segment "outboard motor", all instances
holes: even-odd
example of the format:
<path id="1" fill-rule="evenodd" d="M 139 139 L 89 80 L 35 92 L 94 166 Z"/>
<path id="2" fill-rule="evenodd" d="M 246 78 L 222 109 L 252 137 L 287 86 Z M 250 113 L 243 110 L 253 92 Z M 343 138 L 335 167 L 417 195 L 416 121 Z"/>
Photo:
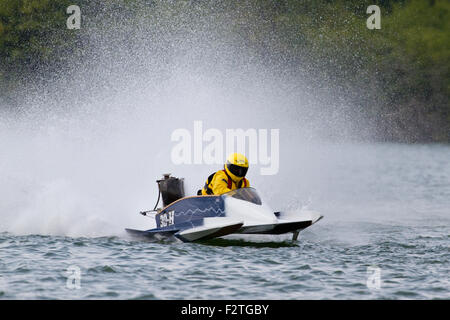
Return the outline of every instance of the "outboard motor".
<path id="1" fill-rule="evenodd" d="M 162 197 L 164 207 L 175 201 L 184 197 L 185 196 L 184 187 L 184 182 L 183 178 L 170 177 L 170 173 L 168 174 L 163 174 L 163 180 L 157 180 L 159 191 Z"/>

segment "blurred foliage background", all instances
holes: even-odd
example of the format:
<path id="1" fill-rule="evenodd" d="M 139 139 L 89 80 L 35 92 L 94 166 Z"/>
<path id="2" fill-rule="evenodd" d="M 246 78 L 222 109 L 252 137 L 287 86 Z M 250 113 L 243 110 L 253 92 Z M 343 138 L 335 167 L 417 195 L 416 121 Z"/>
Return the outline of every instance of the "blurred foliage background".
<path id="1" fill-rule="evenodd" d="M 306 71 L 316 87 L 333 87 L 353 103 L 351 113 L 370 120 L 378 130 L 377 139 L 383 141 L 420 142 L 450 142 L 450 40 L 450 0 L 385 0 L 381 1 L 331 0 L 227 0 L 223 1 L 201 0 L 182 1 L 144 0 L 91 1 L 80 0 L 0 0 L 0 106 L 14 107 L 14 93 L 21 88 L 26 88 L 26 82 L 37 78 L 44 79 L 76 59 L 83 59 L 83 41 L 79 30 L 67 30 L 66 25 L 67 15 L 66 8 L 73 3 L 82 7 L 82 15 L 92 21 L 107 13 L 105 6 L 115 7 L 127 19 L 132 20 L 144 17 L 149 22 L 165 19 L 169 26 L 180 21 L 177 11 L 198 13 L 218 19 L 225 18 L 234 33 L 254 56 L 270 65 L 278 66 L 280 71 L 295 76 Z M 367 6 L 377 4 L 381 9 L 381 30 L 369 30 L 366 26 Z"/>

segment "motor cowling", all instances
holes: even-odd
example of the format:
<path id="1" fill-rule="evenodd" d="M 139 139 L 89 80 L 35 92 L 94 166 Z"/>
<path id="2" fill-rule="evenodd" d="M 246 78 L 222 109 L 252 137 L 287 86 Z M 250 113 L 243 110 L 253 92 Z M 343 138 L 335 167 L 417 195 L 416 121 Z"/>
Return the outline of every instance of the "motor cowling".
<path id="1" fill-rule="evenodd" d="M 162 179 L 156 181 L 158 185 L 159 191 L 162 197 L 164 207 L 175 201 L 184 197 L 185 196 L 184 187 L 184 182 L 183 178 L 170 177 L 170 174 L 164 174 Z"/>

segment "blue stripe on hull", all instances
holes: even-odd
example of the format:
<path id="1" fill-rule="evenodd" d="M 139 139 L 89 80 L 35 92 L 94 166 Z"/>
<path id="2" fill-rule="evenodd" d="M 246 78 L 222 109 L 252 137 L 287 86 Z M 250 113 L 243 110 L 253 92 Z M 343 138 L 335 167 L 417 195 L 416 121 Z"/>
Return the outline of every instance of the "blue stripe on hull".
<path id="1" fill-rule="evenodd" d="M 185 198 L 175 202 L 167 207 L 158 214 L 157 214 L 155 218 L 157 226 L 157 229 L 168 230 L 178 229 L 179 230 L 185 229 L 190 227 L 203 225 L 203 218 L 210 217 L 225 217 L 224 199 L 220 196 L 207 196 L 201 197 L 193 197 Z"/>

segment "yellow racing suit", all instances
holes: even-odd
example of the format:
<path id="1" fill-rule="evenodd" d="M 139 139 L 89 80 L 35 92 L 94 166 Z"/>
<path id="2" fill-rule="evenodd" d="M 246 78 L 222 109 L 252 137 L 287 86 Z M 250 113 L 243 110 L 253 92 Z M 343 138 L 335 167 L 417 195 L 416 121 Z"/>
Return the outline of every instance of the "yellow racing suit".
<path id="1" fill-rule="evenodd" d="M 250 183 L 245 177 L 235 181 L 227 174 L 225 170 L 221 170 L 209 176 L 202 190 L 199 190 L 198 195 L 220 195 L 236 189 L 241 188 L 250 187 Z"/>

